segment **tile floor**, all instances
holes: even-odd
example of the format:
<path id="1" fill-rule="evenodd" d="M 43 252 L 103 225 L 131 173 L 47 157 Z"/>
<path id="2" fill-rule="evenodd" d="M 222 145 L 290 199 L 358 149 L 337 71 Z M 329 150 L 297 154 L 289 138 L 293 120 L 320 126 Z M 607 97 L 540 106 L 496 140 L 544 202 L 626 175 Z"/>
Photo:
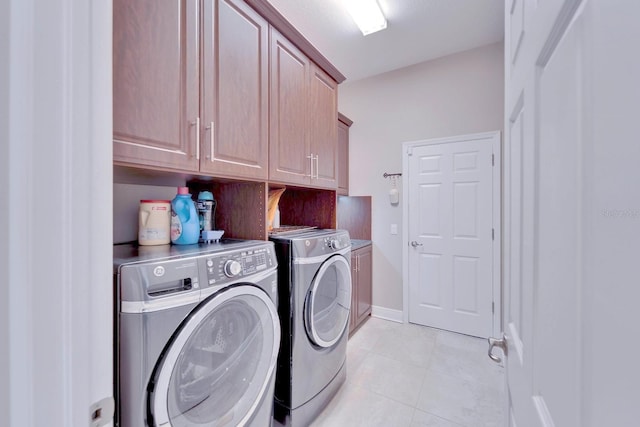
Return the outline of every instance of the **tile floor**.
<path id="1" fill-rule="evenodd" d="M 504 425 L 503 407 L 504 403 L 504 368 L 488 359 L 486 340 L 411 324 L 402 324 L 371 317 L 349 340 L 347 360 L 347 380 L 327 407 L 310 427 L 393 427 L 483 427 Z"/>

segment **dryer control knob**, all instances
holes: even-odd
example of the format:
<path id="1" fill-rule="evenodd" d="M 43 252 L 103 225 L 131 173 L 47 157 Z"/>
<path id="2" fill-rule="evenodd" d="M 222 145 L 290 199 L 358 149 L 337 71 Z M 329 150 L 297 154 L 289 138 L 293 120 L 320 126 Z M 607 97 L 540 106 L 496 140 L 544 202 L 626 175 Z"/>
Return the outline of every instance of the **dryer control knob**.
<path id="1" fill-rule="evenodd" d="M 336 250 L 341 248 L 340 243 L 341 242 L 337 239 L 332 239 L 328 242 L 328 246 L 332 249 L 336 249 Z"/>
<path id="2" fill-rule="evenodd" d="M 236 276 L 240 273 L 242 269 L 241 265 L 238 261 L 232 260 L 227 260 L 224 266 L 224 272 L 227 277 L 232 277 Z"/>

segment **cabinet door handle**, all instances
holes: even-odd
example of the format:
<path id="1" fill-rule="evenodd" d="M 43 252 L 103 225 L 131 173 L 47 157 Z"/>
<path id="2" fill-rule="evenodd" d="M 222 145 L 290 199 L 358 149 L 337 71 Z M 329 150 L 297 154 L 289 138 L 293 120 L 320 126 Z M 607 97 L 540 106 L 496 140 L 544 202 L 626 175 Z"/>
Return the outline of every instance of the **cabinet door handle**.
<path id="1" fill-rule="evenodd" d="M 206 128 L 210 133 L 210 149 L 209 156 L 207 156 L 207 159 L 213 161 L 214 155 L 215 131 L 214 122 L 212 121 Z"/>
<path id="2" fill-rule="evenodd" d="M 313 169 L 313 164 L 314 156 L 312 152 L 310 155 L 306 156 L 310 161 L 310 174 L 305 176 L 311 177 L 309 178 L 313 179 L 314 178 Z"/>
<path id="3" fill-rule="evenodd" d="M 191 123 L 191 125 L 196 127 L 196 159 L 199 160 L 200 158 L 200 119 L 198 116 L 195 121 Z"/>
<path id="4" fill-rule="evenodd" d="M 315 171 L 316 171 L 315 175 L 315 179 L 319 179 L 319 155 L 316 154 L 315 156 L 316 166 Z"/>

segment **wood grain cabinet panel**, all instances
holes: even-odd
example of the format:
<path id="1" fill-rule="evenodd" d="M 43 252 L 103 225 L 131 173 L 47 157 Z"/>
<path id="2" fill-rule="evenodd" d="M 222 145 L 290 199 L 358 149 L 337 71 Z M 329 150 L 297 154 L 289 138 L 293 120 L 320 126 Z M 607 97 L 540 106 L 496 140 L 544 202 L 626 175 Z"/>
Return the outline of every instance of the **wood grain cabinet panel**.
<path id="1" fill-rule="evenodd" d="M 338 120 L 337 153 L 337 162 L 338 174 L 337 193 L 340 195 L 348 195 L 349 191 L 349 129 L 353 122 L 345 116 L 339 113 L 338 115 L 339 121 Z"/>
<path id="2" fill-rule="evenodd" d="M 268 136 L 269 92 L 268 23 L 242 0 L 219 0 L 204 2 L 202 90 L 201 106 L 202 120 L 201 126 L 203 151 L 200 157 L 200 170 L 207 173 L 266 180 L 268 176 Z"/>
<path id="3" fill-rule="evenodd" d="M 351 257 L 352 281 L 352 294 L 349 333 L 354 332 L 368 317 L 371 313 L 372 305 L 372 246 L 370 245 L 353 251 Z"/>
<path id="4" fill-rule="evenodd" d="M 310 183 L 310 157 L 307 124 L 307 117 L 309 60 L 290 42 L 272 28 L 271 33 L 271 65 L 270 124 L 270 150 L 269 180 L 292 184 L 298 184 L 305 185 Z"/>
<path id="5" fill-rule="evenodd" d="M 338 130 L 337 121 L 338 114 L 337 107 L 337 83 L 316 65 L 312 63 L 310 71 L 309 125 L 310 152 L 316 157 L 314 166 L 315 184 L 323 187 L 336 188 L 338 180 L 337 134 Z"/>
<path id="6" fill-rule="evenodd" d="M 296 185 L 301 185 L 333 189 L 337 188 L 337 82 L 312 62 L 287 39 L 272 27 L 271 32 L 271 65 L 270 122 L 270 154 L 269 177 L 270 181 Z"/>
<path id="7" fill-rule="evenodd" d="M 241 0 L 215 0 L 200 2 L 195 0 L 114 0 L 114 160 L 121 163 L 199 172 L 216 176 L 267 180 L 268 176 L 269 53 L 268 38 L 269 23 Z"/>
<path id="8" fill-rule="evenodd" d="M 124 162 L 187 170 L 197 170 L 196 148 L 197 130 L 195 125 L 198 114 L 199 93 L 197 0 L 113 0 L 113 96 L 114 160 Z"/>

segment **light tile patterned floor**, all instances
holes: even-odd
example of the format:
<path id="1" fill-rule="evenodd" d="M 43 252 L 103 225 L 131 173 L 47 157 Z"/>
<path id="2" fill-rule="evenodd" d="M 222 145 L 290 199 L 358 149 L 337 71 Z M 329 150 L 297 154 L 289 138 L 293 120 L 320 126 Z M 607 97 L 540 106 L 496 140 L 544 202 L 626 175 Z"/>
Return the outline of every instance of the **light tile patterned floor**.
<path id="1" fill-rule="evenodd" d="M 372 317 L 349 339 L 347 361 L 347 380 L 328 406 L 313 423 L 311 427 L 474 427 L 499 427 L 504 425 L 504 368 L 488 359 L 486 340 L 411 324 L 401 324 Z"/>

